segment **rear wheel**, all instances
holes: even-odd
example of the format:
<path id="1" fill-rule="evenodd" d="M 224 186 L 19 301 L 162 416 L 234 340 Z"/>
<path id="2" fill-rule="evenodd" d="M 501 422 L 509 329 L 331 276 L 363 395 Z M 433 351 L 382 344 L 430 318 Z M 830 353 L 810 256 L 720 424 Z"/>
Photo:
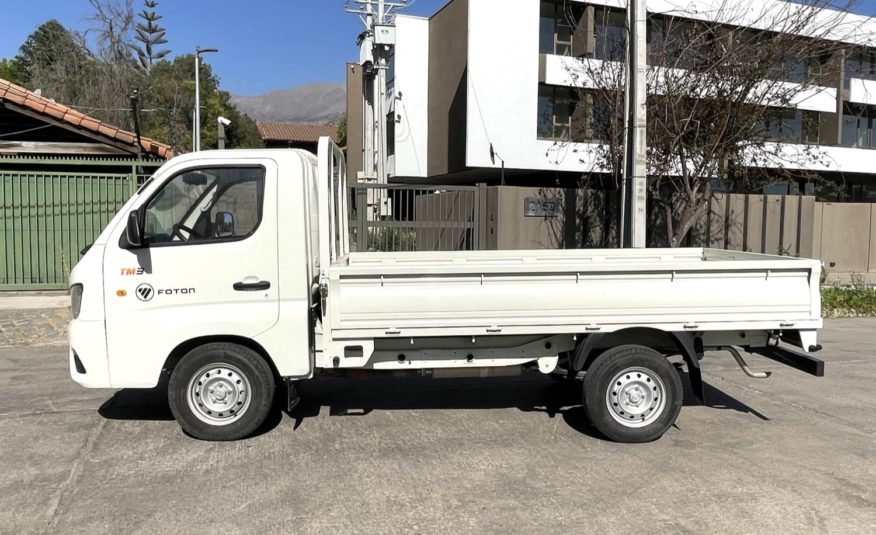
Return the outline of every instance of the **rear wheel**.
<path id="1" fill-rule="evenodd" d="M 172 413 L 184 431 L 196 438 L 207 440 L 236 440 L 249 436 L 262 424 L 270 411 L 274 400 L 275 382 L 271 369 L 260 355 L 248 348 L 232 343 L 211 343 L 196 348 L 186 354 L 172 372 L 168 388 L 168 399 Z"/>
<path id="2" fill-rule="evenodd" d="M 661 437 L 675 421 L 681 408 L 683 393 L 680 377 L 675 369 L 664 356 L 652 349 L 643 346 L 625 345 L 610 349 L 595 359 L 587 371 L 583 385 L 584 408 L 593 426 L 611 440 L 627 443 L 637 443 L 653 441 Z"/>

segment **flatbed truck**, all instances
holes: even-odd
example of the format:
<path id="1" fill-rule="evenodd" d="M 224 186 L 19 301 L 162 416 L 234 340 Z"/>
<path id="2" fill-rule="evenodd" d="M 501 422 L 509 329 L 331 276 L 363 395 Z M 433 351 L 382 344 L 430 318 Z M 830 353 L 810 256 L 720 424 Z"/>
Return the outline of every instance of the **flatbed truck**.
<path id="1" fill-rule="evenodd" d="M 195 152 L 172 159 L 156 172 L 114 217 L 71 272 L 70 374 L 76 383 L 93 388 L 154 388 L 166 374 L 169 406 L 183 430 L 193 437 L 212 440 L 236 440 L 254 433 L 272 409 L 279 388 L 287 388 L 289 404 L 296 403 L 299 383 L 330 370 L 416 371 L 482 377 L 527 368 L 579 381 L 585 412 L 595 428 L 611 440 L 630 443 L 656 440 L 674 423 L 682 404 L 682 377 L 668 357 L 681 357 L 696 395 L 702 399 L 701 359 L 706 351 L 721 351 L 733 357 L 751 378 L 767 375 L 749 370 L 739 350 L 755 352 L 813 375 L 823 375 L 823 363 L 810 355 L 817 350 L 817 330 L 822 327 L 819 286 L 821 263 L 816 260 L 699 248 L 424 252 L 350 252 L 347 188 L 343 152 L 326 137 L 315 155 L 299 150 L 236 150 Z"/>

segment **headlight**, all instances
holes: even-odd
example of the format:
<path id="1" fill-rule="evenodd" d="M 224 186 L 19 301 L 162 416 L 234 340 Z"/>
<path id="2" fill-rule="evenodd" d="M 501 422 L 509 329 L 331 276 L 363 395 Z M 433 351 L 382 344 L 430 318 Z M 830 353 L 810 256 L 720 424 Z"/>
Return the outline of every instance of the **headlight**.
<path id="1" fill-rule="evenodd" d="M 83 290 L 83 284 L 74 284 L 70 289 L 71 303 L 72 315 L 74 319 L 78 317 L 80 313 Z"/>

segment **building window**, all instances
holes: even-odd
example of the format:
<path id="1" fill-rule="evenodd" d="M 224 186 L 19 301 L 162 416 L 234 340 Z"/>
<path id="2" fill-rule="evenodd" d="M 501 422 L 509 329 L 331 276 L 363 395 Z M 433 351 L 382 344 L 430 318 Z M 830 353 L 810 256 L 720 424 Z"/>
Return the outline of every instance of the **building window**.
<path id="1" fill-rule="evenodd" d="M 850 53 L 845 63 L 844 75 L 846 88 L 848 88 L 850 79 L 854 78 L 872 80 L 876 80 L 876 50 L 859 50 L 854 52 Z"/>
<path id="2" fill-rule="evenodd" d="M 541 85 L 539 89 L 537 131 L 538 139 L 547 140 L 600 143 L 609 139 L 615 109 L 608 100 L 605 94 L 565 87 Z"/>
<path id="3" fill-rule="evenodd" d="M 626 38 L 627 34 L 625 13 L 621 11 L 604 8 L 598 8 L 594 10 L 596 48 L 595 53 L 595 59 L 617 61 L 623 61 L 626 54 Z"/>
<path id="4" fill-rule="evenodd" d="M 802 111 L 803 144 L 820 144 L 820 113 L 813 111 Z"/>
<path id="5" fill-rule="evenodd" d="M 844 110 L 842 124 L 842 133 L 841 146 L 853 148 L 876 148 L 876 136 L 873 136 L 873 129 L 876 128 L 876 108 L 846 104 Z"/>
<path id="6" fill-rule="evenodd" d="M 767 140 L 772 142 L 798 144 L 819 144 L 820 116 L 818 112 L 791 109 L 776 110 L 767 120 Z"/>
<path id="7" fill-rule="evenodd" d="M 581 11 L 577 6 L 568 6 L 548 1 L 541 1 L 540 28 L 540 53 L 568 56 L 572 55 L 573 36 L 578 19 L 574 14 Z"/>
<path id="8" fill-rule="evenodd" d="M 571 141 L 572 117 L 575 107 L 573 89 L 565 87 L 542 85 L 539 87 L 538 108 L 537 135 L 538 139 Z"/>
<path id="9" fill-rule="evenodd" d="M 627 34 L 625 13 L 620 10 L 590 6 L 577 2 L 563 2 L 541 1 L 540 22 L 539 51 L 543 54 L 582 57 L 619 61 L 624 59 Z"/>

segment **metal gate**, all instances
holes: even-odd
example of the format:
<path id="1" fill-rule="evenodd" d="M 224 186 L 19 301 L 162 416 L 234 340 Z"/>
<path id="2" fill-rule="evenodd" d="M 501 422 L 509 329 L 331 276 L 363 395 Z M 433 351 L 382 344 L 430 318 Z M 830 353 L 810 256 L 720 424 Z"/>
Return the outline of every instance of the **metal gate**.
<path id="1" fill-rule="evenodd" d="M 469 186 L 436 186 L 393 184 L 357 184 L 350 187 L 351 200 L 350 243 L 354 251 L 446 251 L 482 249 L 486 247 L 486 223 L 482 220 L 486 215 L 486 189 L 485 185 Z"/>
<path id="2" fill-rule="evenodd" d="M 0 289 L 10 290 L 41 289 L 65 289 L 70 270 L 78 260 L 80 251 L 94 240 L 116 212 L 131 195 L 131 175 L 109 174 L 92 174 L 88 175 L 45 172 L 0 172 L 2 199 L 0 207 Z"/>

